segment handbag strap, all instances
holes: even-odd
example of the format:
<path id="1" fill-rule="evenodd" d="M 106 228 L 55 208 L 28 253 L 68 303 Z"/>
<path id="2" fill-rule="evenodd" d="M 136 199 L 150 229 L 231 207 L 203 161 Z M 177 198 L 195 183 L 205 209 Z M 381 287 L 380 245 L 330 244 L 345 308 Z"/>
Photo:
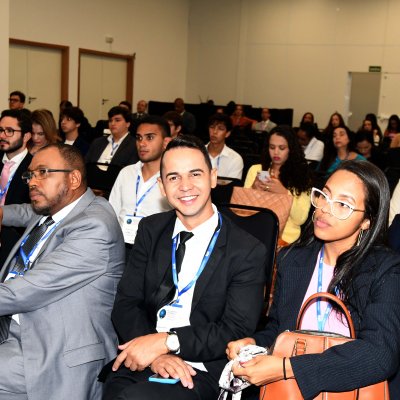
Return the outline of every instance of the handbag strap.
<path id="1" fill-rule="evenodd" d="M 303 317 L 306 309 L 309 305 L 314 299 L 322 298 L 327 299 L 335 303 L 340 307 L 347 320 L 350 333 L 350 337 L 354 339 L 355 337 L 355 331 L 353 322 L 350 313 L 344 303 L 336 296 L 332 294 L 325 292 L 319 292 L 310 296 L 304 303 L 301 308 L 297 319 L 296 328 L 298 330 L 300 329 Z"/>

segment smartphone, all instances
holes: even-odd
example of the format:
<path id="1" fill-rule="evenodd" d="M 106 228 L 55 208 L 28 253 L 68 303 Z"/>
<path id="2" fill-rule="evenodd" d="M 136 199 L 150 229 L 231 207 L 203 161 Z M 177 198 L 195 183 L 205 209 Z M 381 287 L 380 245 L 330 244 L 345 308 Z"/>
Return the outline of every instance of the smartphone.
<path id="1" fill-rule="evenodd" d="M 270 175 L 269 171 L 259 171 L 258 174 L 259 181 L 260 180 L 264 182 L 270 179 Z"/>
<path id="2" fill-rule="evenodd" d="M 155 374 L 151 376 L 147 379 L 151 382 L 154 382 L 166 384 L 175 384 L 179 382 L 180 380 L 179 378 L 175 378 L 171 377 L 165 378 L 158 374 Z"/>

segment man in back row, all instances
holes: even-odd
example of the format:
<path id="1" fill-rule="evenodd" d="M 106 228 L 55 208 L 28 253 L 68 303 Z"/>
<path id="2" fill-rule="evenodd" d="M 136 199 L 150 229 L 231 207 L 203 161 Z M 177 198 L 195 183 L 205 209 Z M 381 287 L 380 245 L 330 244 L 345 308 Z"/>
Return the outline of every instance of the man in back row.
<path id="1" fill-rule="evenodd" d="M 226 343 L 246 332 L 254 332 L 263 305 L 264 269 L 266 253 L 265 246 L 222 216 L 211 202 L 211 188 L 216 186 L 217 172 L 212 168 L 206 149 L 198 138 L 190 136 L 181 136 L 170 142 L 162 157 L 159 183 L 162 192 L 175 210 L 143 218 L 140 222 L 132 253 L 118 288 L 112 319 L 120 339 L 120 353 L 113 365 L 113 371 L 108 374 L 104 396 L 104 400 L 117 399 L 121 400 L 136 399 L 216 399 L 218 394 L 218 379 L 227 360 L 225 353 Z M 149 382 L 148 379 L 154 372 L 166 377 L 180 378 L 180 382 L 174 385 Z"/>
<path id="2" fill-rule="evenodd" d="M 136 236 L 137 229 L 139 222 L 143 217 L 171 209 L 167 201 L 160 191 L 157 182 L 159 176 L 161 155 L 167 144 L 170 140 L 170 131 L 169 126 L 163 118 L 156 116 L 149 116 L 140 120 L 136 135 L 136 145 L 140 161 L 133 165 L 129 165 L 121 170 L 115 182 L 109 197 L 110 203 L 114 209 L 123 232 L 127 251 L 131 248 Z"/>
<path id="3" fill-rule="evenodd" d="M 97 400 L 101 397 L 102 385 L 98 383 L 96 377 L 104 364 L 116 355 L 116 337 L 110 318 L 117 283 L 121 276 L 124 265 L 124 249 L 122 233 L 112 209 L 106 200 L 96 196 L 86 186 L 84 162 L 78 149 L 68 145 L 60 144 L 41 148 L 34 156 L 28 170 L 23 176 L 28 185 L 32 204 L 7 205 L 0 209 L 0 215 L 5 225 L 14 224 L 27 228 L 21 239 L 12 250 L 6 262 L 0 271 L 0 346 L 0 400 L 25 400 L 62 399 Z"/>

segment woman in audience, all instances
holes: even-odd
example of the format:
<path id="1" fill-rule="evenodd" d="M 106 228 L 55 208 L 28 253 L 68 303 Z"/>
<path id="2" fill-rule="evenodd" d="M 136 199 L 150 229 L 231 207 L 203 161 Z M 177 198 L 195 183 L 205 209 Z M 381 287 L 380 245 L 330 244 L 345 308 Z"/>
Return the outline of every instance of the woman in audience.
<path id="1" fill-rule="evenodd" d="M 295 329 L 298 313 L 304 300 L 318 291 L 327 291 L 340 297 L 350 310 L 356 331 L 356 339 L 328 349 L 322 353 L 293 356 L 285 359 L 275 356 L 259 356 L 250 361 L 236 365 L 232 371 L 256 385 L 260 385 L 283 379 L 285 370 L 287 379 L 295 379 L 305 400 L 313 398 L 323 391 L 335 392 L 346 391 L 376 383 L 388 379 L 391 399 L 400 399 L 400 334 L 400 256 L 384 246 L 386 235 L 389 200 L 389 188 L 384 175 L 376 166 L 365 161 L 349 161 L 341 164 L 328 180 L 322 191 L 313 189 L 311 197 L 315 209 L 312 220 L 307 225 L 299 241 L 281 251 L 278 257 L 278 275 L 273 304 L 264 330 L 255 334 L 253 338 L 246 338 L 228 344 L 227 353 L 232 360 L 244 345 L 253 344 L 270 347 L 281 332 Z M 328 303 L 322 300 L 311 304 L 303 319 L 302 329 L 322 330 L 349 335 L 349 330 L 344 316 Z"/>
<path id="2" fill-rule="evenodd" d="M 300 122 L 300 126 L 305 123 L 310 123 L 314 124 L 314 115 L 310 112 L 306 112 L 303 116 Z"/>
<path id="3" fill-rule="evenodd" d="M 31 138 L 28 143 L 28 148 L 29 152 L 33 155 L 41 148 L 49 144 L 54 144 L 61 141 L 61 139 L 58 134 L 55 120 L 51 111 L 44 109 L 40 109 L 32 112 L 31 116 L 32 124 L 32 134 Z"/>
<path id="4" fill-rule="evenodd" d="M 331 116 L 328 124 L 324 130 L 323 132 L 324 138 L 328 138 L 329 135 L 333 133 L 334 129 L 338 127 L 344 127 L 345 125 L 344 120 L 341 114 L 337 112 L 336 112 L 331 115 Z"/>
<path id="5" fill-rule="evenodd" d="M 336 170 L 342 161 L 349 160 L 365 160 L 365 158 L 359 154 L 355 152 L 354 139 L 354 134 L 347 126 L 342 126 L 334 129 L 332 134 L 327 137 L 324 150 L 324 155 L 319 166 L 318 170 L 329 175 Z"/>
<path id="6" fill-rule="evenodd" d="M 282 233 L 282 240 L 287 243 L 292 243 L 300 237 L 301 226 L 307 219 L 310 207 L 310 202 L 311 174 L 303 152 L 292 129 L 285 126 L 278 126 L 271 131 L 267 136 L 266 143 L 266 151 L 264 151 L 262 164 L 253 165 L 248 171 L 244 186 L 246 187 L 278 194 L 289 194 L 293 196 L 293 201 L 289 217 Z M 261 170 L 269 172 L 270 178 L 266 180 L 260 179 L 257 175 Z"/>
<path id="7" fill-rule="evenodd" d="M 371 119 L 364 119 L 362 126 L 361 126 L 357 132 L 366 131 L 371 132 L 373 136 L 373 143 L 375 146 L 379 146 L 381 144 L 383 137 L 380 129 L 378 125 L 374 123 Z"/>
<path id="8" fill-rule="evenodd" d="M 390 143 L 395 135 L 400 132 L 400 121 L 399 117 L 395 114 L 394 114 L 389 117 L 389 119 L 388 124 L 383 135 L 384 137 L 384 145 L 386 148 L 390 146 Z"/>
<path id="9" fill-rule="evenodd" d="M 355 145 L 357 152 L 363 156 L 366 159 L 376 165 L 383 171 L 385 167 L 385 160 L 380 148 L 374 145 L 373 132 L 369 131 L 362 130 L 357 132 L 355 136 Z"/>

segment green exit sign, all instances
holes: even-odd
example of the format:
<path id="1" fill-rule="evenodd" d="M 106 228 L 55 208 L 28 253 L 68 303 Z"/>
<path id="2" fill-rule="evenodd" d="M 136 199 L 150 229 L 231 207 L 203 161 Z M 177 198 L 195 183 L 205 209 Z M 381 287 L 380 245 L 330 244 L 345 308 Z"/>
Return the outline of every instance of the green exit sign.
<path id="1" fill-rule="evenodd" d="M 381 66 L 369 66 L 369 72 L 381 72 L 382 68 Z"/>

